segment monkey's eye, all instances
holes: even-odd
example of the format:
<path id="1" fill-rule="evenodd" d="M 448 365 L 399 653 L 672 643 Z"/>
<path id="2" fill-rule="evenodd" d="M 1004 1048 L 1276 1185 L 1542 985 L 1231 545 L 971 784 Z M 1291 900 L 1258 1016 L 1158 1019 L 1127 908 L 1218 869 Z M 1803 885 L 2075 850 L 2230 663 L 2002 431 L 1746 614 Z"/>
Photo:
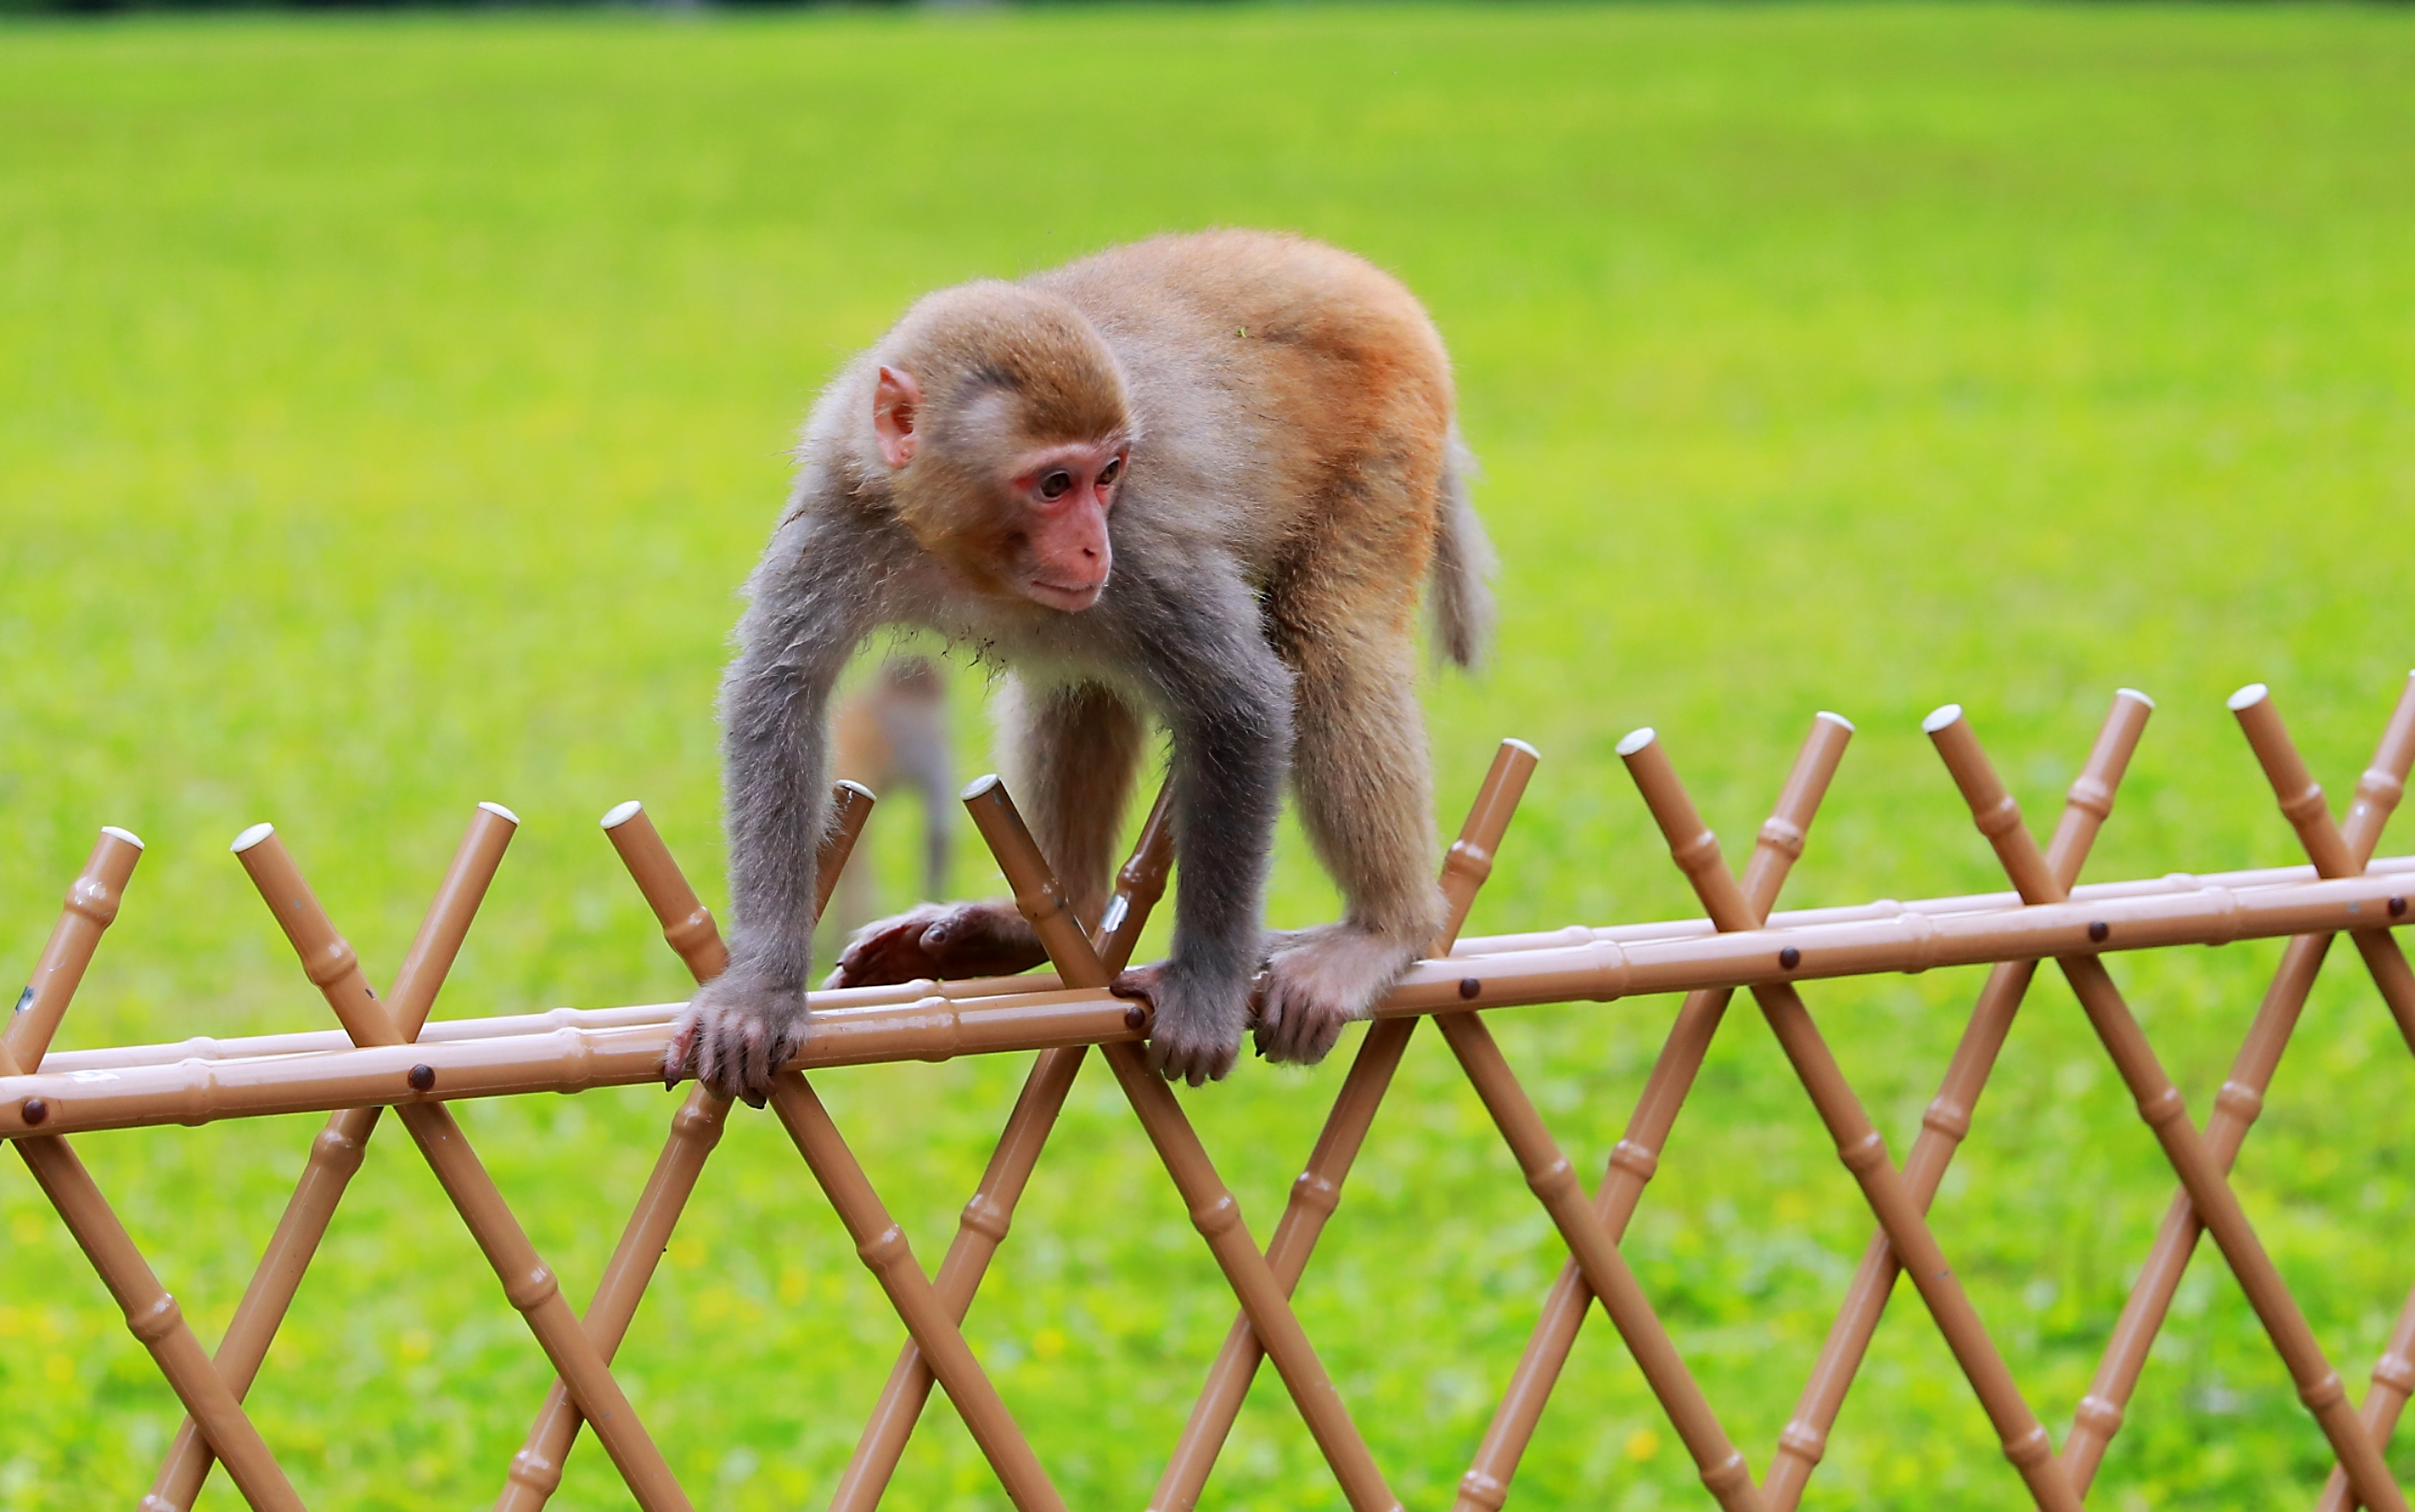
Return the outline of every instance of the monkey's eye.
<path id="1" fill-rule="evenodd" d="M 1073 480 L 1070 472 L 1060 469 L 1051 472 L 1042 478 L 1039 486 L 1039 492 L 1043 499 L 1053 501 L 1062 497 L 1073 487 Z"/>
<path id="2" fill-rule="evenodd" d="M 1119 476 L 1123 464 L 1121 457 L 1109 460 L 1100 471 L 1097 480 L 1099 487 L 1105 487 L 1114 484 Z"/>

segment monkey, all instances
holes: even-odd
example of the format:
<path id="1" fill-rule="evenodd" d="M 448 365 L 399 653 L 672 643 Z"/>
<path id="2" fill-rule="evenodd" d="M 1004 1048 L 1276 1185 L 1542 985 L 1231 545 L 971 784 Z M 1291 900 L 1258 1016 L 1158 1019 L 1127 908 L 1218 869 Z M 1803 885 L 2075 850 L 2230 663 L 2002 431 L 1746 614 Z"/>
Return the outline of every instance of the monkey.
<path id="1" fill-rule="evenodd" d="M 1421 588 L 1439 658 L 1472 667 L 1490 630 L 1492 552 L 1467 492 L 1475 462 L 1459 434 L 1449 362 L 1436 327 L 1403 284 L 1352 253 L 1282 233 L 1226 229 L 1127 244 L 1016 281 L 980 280 L 927 294 L 832 381 L 804 424 L 789 498 L 754 574 L 720 696 L 732 928 L 729 966 L 675 1018 L 663 1070 L 760 1106 L 772 1077 L 805 1042 L 816 846 L 826 818 L 828 694 L 852 651 L 883 624 L 924 625 L 1000 671 L 1008 776 L 1076 918 L 1097 921 L 1152 717 L 1165 735 L 1178 874 L 1170 955 L 1118 976 L 1111 990 L 1145 1007 L 1150 1066 L 1194 1087 L 1233 1067 L 1256 983 L 1258 1050 L 1275 1061 L 1316 1062 L 1425 950 L 1443 920 L 1415 649 Z M 1012 902 L 929 904 L 859 932 L 825 984 L 841 986 L 1022 971 L 1045 956 Z M 1260 916 L 1282 793 L 1287 784 L 1313 848 L 1346 901 L 1336 923 L 1268 936 Z"/>
<path id="2" fill-rule="evenodd" d="M 944 891 L 950 861 L 953 763 L 946 717 L 945 686 L 936 664 L 926 655 L 895 655 L 883 661 L 871 684 L 841 706 L 833 721 L 835 775 L 881 790 L 902 782 L 922 801 L 923 828 L 922 897 L 936 900 Z M 839 881 L 840 921 L 850 931 L 869 921 L 871 910 L 870 872 L 860 864 L 844 871 Z"/>

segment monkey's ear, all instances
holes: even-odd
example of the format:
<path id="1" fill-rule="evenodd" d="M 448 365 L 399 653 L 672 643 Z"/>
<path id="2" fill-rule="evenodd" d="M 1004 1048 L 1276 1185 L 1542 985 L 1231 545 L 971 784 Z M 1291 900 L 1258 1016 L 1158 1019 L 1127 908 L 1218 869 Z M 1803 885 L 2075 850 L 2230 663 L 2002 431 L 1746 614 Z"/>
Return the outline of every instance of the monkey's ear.
<path id="1" fill-rule="evenodd" d="M 879 367 L 873 405 L 873 421 L 877 441 L 884 459 L 892 468 L 903 468 L 912 459 L 916 447 L 915 427 L 922 397 L 919 385 L 910 373 L 884 366 Z"/>

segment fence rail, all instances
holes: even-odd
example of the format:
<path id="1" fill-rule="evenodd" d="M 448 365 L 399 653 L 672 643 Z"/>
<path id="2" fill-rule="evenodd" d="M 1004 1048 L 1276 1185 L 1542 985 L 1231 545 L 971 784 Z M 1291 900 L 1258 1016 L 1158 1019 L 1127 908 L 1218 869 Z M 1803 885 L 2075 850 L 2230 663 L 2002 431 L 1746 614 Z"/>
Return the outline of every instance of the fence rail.
<path id="1" fill-rule="evenodd" d="M 2142 694 L 2119 693 L 2047 845 L 2035 842 L 1956 705 L 1924 726 L 2012 885 L 2010 892 L 1773 913 L 1853 728 L 1838 715 L 1819 715 L 1739 877 L 1731 874 L 1655 734 L 1638 730 L 1618 750 L 1705 913 L 1701 920 L 1460 939 L 1537 757 L 1522 742 L 1505 741 L 1443 869 L 1449 927 L 1374 1012 L 1315 1147 L 1263 1250 L 1178 1101 L 1142 1057 L 1147 1010 L 1104 992 L 1164 889 L 1172 859 L 1162 798 L 1101 921 L 1077 920 L 996 778 L 967 789 L 966 803 L 1047 951 L 1055 974 L 816 993 L 816 1032 L 770 1100 L 909 1334 L 831 1505 L 876 1506 L 934 1386 L 946 1392 L 1016 1506 L 1064 1505 L 959 1326 L 1089 1049 L 1103 1055 L 1240 1306 L 1148 1506 L 1165 1512 L 1195 1505 L 1259 1365 L 1270 1361 L 1353 1508 L 1399 1505 L 1290 1303 L 1412 1034 L 1431 1018 L 1492 1116 L 1570 1254 L 1459 1490 L 1454 1512 L 1499 1509 L 1578 1332 L 1598 1299 L 1720 1507 L 1784 1512 L 1798 1504 L 1900 1271 L 1911 1280 L 2038 1507 L 2080 1507 L 2200 1235 L 2212 1235 L 2336 1459 L 2322 1507 L 2407 1508 L 2383 1458 L 2415 1379 L 2414 1294 L 2357 1410 L 2227 1181 L 2332 939 L 2347 934 L 2411 1050 L 2415 1048 L 2415 978 L 2392 930 L 2407 922 L 2415 858 L 2373 858 L 2415 759 L 2414 676 L 2338 823 L 2259 684 L 2229 703 L 2310 864 L 2089 886 L 2077 879 L 2153 707 Z M 241 1404 L 384 1109 L 394 1107 L 558 1375 L 504 1476 L 498 1507 L 533 1512 L 552 1495 L 577 1436 L 591 1430 L 647 1512 L 691 1505 L 609 1368 L 728 1110 L 700 1086 L 682 1098 L 664 1150 L 583 1316 L 513 1218 L 447 1105 L 458 1099 L 628 1085 L 656 1078 L 675 1003 L 428 1024 L 428 1015 L 518 821 L 481 804 L 419 933 L 382 999 L 270 826 L 254 826 L 233 846 L 341 1030 L 46 1053 L 142 852 L 128 831 L 104 830 L 0 1043 L 0 1131 L 25 1161 L 188 1412 L 142 1508 L 187 1509 L 218 1462 L 254 1508 L 303 1505 Z M 1760 1476 L 1726 1432 L 1618 1247 L 1728 1005 L 1748 991 L 1871 1208 L 1877 1230 L 1797 1408 Z M 2021 1392 L 1925 1217 L 2040 962 L 2062 971 L 2180 1184 L 2089 1393 L 2059 1450 Z M 306 1111 L 331 1115 L 223 1340 L 207 1355 L 66 1140 L 69 1133 Z M 937 1273 L 926 1273 L 813 1089 L 806 1073 L 875 1062 L 1036 1050 L 1040 1054 Z M 1488 1012 L 1524 1004 L 1686 995 L 1628 1128 L 1589 1196 L 1487 1027 Z M 1937 1097 L 1899 1166 L 1829 1051 L 1799 983 L 1977 963 L 1992 966 Z M 2287 936 L 2291 942 L 2205 1126 L 2194 1121 L 2102 961 L 2108 953 Z M 719 932 L 638 804 L 606 815 L 605 831 L 696 979 L 727 965 Z M 818 879 L 826 902 L 873 800 L 843 783 Z"/>

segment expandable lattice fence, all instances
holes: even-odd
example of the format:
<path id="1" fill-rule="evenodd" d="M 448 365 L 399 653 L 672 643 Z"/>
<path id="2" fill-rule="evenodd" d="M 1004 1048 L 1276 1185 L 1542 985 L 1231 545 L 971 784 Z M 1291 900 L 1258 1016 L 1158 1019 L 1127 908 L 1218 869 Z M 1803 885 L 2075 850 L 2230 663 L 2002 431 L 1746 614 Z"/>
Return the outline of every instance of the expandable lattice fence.
<path id="1" fill-rule="evenodd" d="M 1459 1512 L 1499 1508 L 1576 1336 L 1598 1298 L 1722 1508 L 1795 1507 L 1900 1271 L 1910 1278 L 2039 1507 L 2080 1506 L 2201 1233 L 2211 1233 L 2338 1460 L 2320 1505 L 2405 1511 L 2383 1455 L 2415 1382 L 2415 1295 L 2409 1296 L 2359 1412 L 2227 1182 L 2332 938 L 2346 932 L 2413 1049 L 2415 980 L 2392 929 L 2406 921 L 2415 858 L 2371 859 L 2415 758 L 2414 677 L 2337 824 L 2260 685 L 2230 704 L 2312 865 L 2081 887 L 2075 883 L 2152 707 L 2142 694 L 2119 694 L 2047 846 L 2035 843 L 1958 707 L 1940 709 L 1925 726 L 2013 885 L 2012 892 L 1772 913 L 1852 728 L 1820 714 L 1738 880 L 1648 728 L 1618 749 L 1706 913 L 1704 920 L 1457 939 L 1537 757 L 1505 741 L 1443 871 L 1450 925 L 1377 1009 L 1312 1155 L 1263 1252 L 1171 1090 L 1146 1068 L 1147 1010 L 1104 992 L 1164 888 L 1172 855 L 1162 796 L 1101 921 L 1076 920 L 997 779 L 975 783 L 965 798 L 1057 974 L 818 993 L 815 1034 L 770 1100 L 910 1335 L 831 1505 L 858 1512 L 878 1504 L 934 1385 L 946 1392 L 1014 1504 L 1028 1510 L 1064 1505 L 959 1326 L 1090 1046 L 1099 1047 L 1240 1305 L 1149 1506 L 1166 1512 L 1194 1505 L 1261 1361 L 1269 1359 L 1354 1509 L 1399 1505 L 1289 1303 L 1411 1036 L 1430 1017 L 1464 1070 L 1570 1252 L 1456 1498 Z M 386 996 L 381 999 L 269 826 L 248 830 L 233 846 L 342 1031 L 45 1054 L 142 851 L 132 834 L 104 830 L 0 1045 L 0 1123 L 189 1413 L 142 1507 L 188 1508 L 216 1461 L 255 1509 L 302 1505 L 241 1403 L 384 1108 L 395 1108 L 557 1372 L 497 1504 L 528 1512 L 546 1504 L 585 1424 L 647 1512 L 690 1506 L 609 1366 L 724 1123 L 728 1104 L 694 1087 L 583 1317 L 518 1224 L 446 1104 L 456 1099 L 634 1084 L 657 1077 L 674 1004 L 428 1024 L 428 1016 L 518 820 L 482 804 Z M 1750 991 L 1879 1224 L 1810 1380 L 1760 1480 L 1723 1429 L 1617 1246 L 1735 989 Z M 2025 1399 L 1925 1219 L 2039 962 L 2056 962 L 2181 1181 L 2160 1233 L 2060 1453 Z M 65 1139 L 72 1132 L 307 1111 L 332 1113 L 215 1358 L 204 1351 Z M 1040 1054 L 938 1272 L 927 1276 L 814 1091 L 806 1074 L 850 1064 L 1033 1050 Z M 1590 1199 L 1493 1040 L 1485 1015 L 1505 1007 L 1683 992 L 1686 996 L 1636 1109 Z M 1993 966 L 1908 1159 L 1898 1166 L 1838 1068 L 1799 992 L 1800 981 L 1986 963 Z M 2194 1122 L 2102 962 L 2104 952 L 2278 936 L 2290 942 L 2206 1125 Z M 700 981 L 727 964 L 718 932 L 638 804 L 606 815 L 604 827 L 682 958 Z M 843 783 L 818 879 L 826 901 L 873 799 Z"/>

